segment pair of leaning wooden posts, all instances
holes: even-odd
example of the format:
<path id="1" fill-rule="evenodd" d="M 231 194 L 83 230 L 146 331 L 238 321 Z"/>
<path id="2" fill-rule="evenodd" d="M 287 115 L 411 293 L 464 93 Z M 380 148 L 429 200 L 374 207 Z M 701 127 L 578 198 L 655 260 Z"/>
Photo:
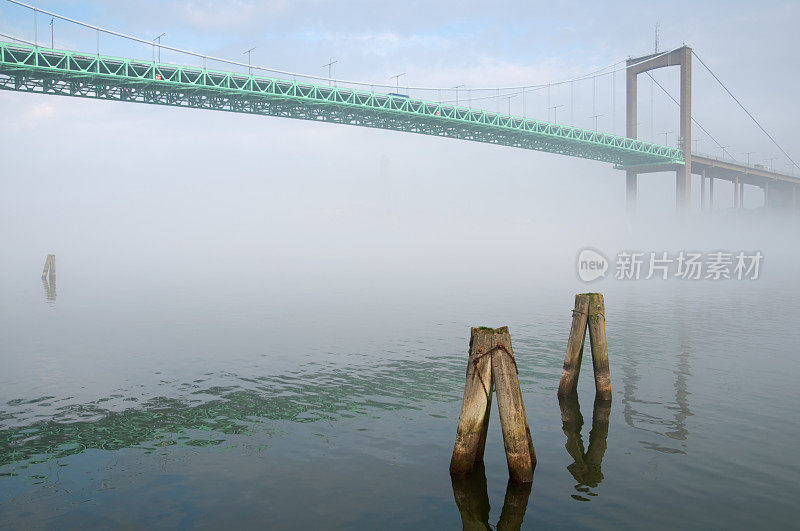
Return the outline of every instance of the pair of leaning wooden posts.
<path id="1" fill-rule="evenodd" d="M 510 479 L 522 483 L 532 482 L 536 459 L 533 443 L 525 409 L 508 327 L 496 328 L 477 327 L 471 329 L 466 383 L 453 453 L 449 472 L 454 476 L 467 476 L 483 461 L 493 390 L 496 390 L 498 406 Z M 610 373 L 606 339 L 603 295 L 598 293 L 576 294 L 572 322 L 558 395 L 561 398 L 575 394 L 583 351 L 587 326 L 589 330 L 597 398 L 598 400 L 611 400 Z"/>

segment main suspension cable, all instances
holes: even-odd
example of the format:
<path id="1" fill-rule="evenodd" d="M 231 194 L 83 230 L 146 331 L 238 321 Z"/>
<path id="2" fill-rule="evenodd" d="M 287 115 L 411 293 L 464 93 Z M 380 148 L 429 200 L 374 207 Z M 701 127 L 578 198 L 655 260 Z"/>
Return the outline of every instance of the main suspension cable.
<path id="1" fill-rule="evenodd" d="M 746 107 L 742 104 L 740 100 L 734 96 L 732 92 L 708 66 L 699 56 L 694 50 L 692 53 L 731 97 L 739 106 L 753 121 L 772 142 L 787 158 L 793 166 L 800 168 L 800 167 L 778 143 L 773 137 L 761 124 Z"/>

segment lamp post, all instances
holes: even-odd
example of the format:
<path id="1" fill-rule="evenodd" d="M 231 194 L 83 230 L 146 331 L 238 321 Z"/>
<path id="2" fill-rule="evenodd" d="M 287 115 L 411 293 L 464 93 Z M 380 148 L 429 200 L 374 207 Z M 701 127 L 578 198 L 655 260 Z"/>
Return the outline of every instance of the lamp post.
<path id="1" fill-rule="evenodd" d="M 328 75 L 329 87 L 332 83 L 332 66 L 337 63 L 338 63 L 338 60 L 335 60 L 331 59 L 329 63 L 323 65 L 323 68 L 327 67 L 328 69 Z"/>
<path id="2" fill-rule="evenodd" d="M 396 90 L 398 94 L 399 92 L 399 78 L 402 76 L 406 75 L 406 73 L 400 73 L 393 76 L 391 76 L 389 77 L 395 79 L 396 83 Z"/>
<path id="3" fill-rule="evenodd" d="M 155 62 L 155 43 L 157 40 L 158 52 L 158 61 L 160 64 L 161 60 L 161 56 L 160 54 L 161 50 L 161 46 L 160 42 L 162 37 L 166 35 L 166 33 L 165 32 L 154 38 L 152 42 L 154 43 L 153 54 L 153 59 Z"/>
<path id="4" fill-rule="evenodd" d="M 668 135 L 674 132 L 672 131 L 664 131 L 666 132 L 661 132 L 658 134 L 664 134 L 665 136 L 665 138 L 664 145 L 668 145 Z"/>
<path id="5" fill-rule="evenodd" d="M 507 115 L 509 116 L 511 115 L 510 104 L 511 99 L 517 95 L 515 94 L 510 94 L 512 95 L 503 96 L 501 97 L 507 100 Z"/>
<path id="6" fill-rule="evenodd" d="M 51 18 L 50 24 L 51 32 L 51 49 L 55 48 L 54 47 L 54 18 Z"/>
<path id="7" fill-rule="evenodd" d="M 553 123 L 558 123 L 557 118 L 557 110 L 560 108 L 564 107 L 563 103 L 562 105 L 558 105 L 552 106 L 548 108 L 548 120 L 549 118 L 549 110 L 552 109 L 554 114 Z"/>
<path id="8" fill-rule="evenodd" d="M 597 131 L 597 119 L 600 117 L 605 116 L 602 114 L 596 114 L 589 117 L 593 119 L 593 130 L 596 131 Z"/>
<path id="9" fill-rule="evenodd" d="M 456 106 L 460 105 L 459 104 L 459 88 L 461 88 L 465 86 L 464 84 L 460 84 L 451 88 L 455 90 L 456 98 Z"/>
<path id="10" fill-rule="evenodd" d="M 252 75 L 251 60 L 251 54 L 256 48 L 254 47 L 250 49 L 242 53 L 244 54 L 242 55 L 247 54 L 248 58 L 248 75 Z"/>

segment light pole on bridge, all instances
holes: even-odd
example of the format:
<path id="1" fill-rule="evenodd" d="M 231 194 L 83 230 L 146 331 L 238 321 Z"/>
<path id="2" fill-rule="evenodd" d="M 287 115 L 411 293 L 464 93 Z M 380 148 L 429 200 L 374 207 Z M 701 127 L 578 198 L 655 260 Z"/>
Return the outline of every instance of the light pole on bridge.
<path id="1" fill-rule="evenodd" d="M 507 100 L 507 113 L 509 117 L 511 115 L 510 104 L 511 99 L 516 96 L 516 94 L 512 94 L 507 96 L 502 96 L 503 98 Z"/>
<path id="2" fill-rule="evenodd" d="M 396 80 L 396 90 L 398 94 L 399 92 L 399 81 L 400 77 L 406 75 L 406 73 L 400 73 L 389 77 Z"/>
<path id="3" fill-rule="evenodd" d="M 666 132 L 661 132 L 657 134 L 664 134 L 665 136 L 665 138 L 664 145 L 668 145 L 668 135 L 674 132 L 672 131 L 664 131 Z"/>
<path id="4" fill-rule="evenodd" d="M 51 32 L 51 49 L 55 48 L 54 47 L 54 18 L 51 18 L 50 24 Z"/>
<path id="5" fill-rule="evenodd" d="M 597 128 L 597 119 L 600 117 L 604 116 L 604 114 L 596 114 L 589 117 L 593 119 L 593 130 L 595 131 L 599 130 Z"/>
<path id="6" fill-rule="evenodd" d="M 456 100 L 456 106 L 460 105 L 459 104 L 459 89 L 464 87 L 466 85 L 462 84 L 460 84 L 452 88 L 455 90 Z"/>
<path id="7" fill-rule="evenodd" d="M 563 103 L 562 105 L 558 105 L 552 106 L 548 108 L 548 120 L 549 118 L 549 110 L 552 109 L 554 114 L 553 123 L 558 123 L 557 118 L 557 110 L 560 108 L 564 107 Z"/>
<path id="8" fill-rule="evenodd" d="M 337 63 L 338 63 L 338 60 L 335 60 L 331 59 L 329 63 L 323 65 L 323 68 L 327 67 L 328 69 L 328 75 L 329 87 L 332 83 L 332 66 Z"/>
<path id="9" fill-rule="evenodd" d="M 727 148 L 729 148 L 732 146 L 721 146 L 721 145 L 717 147 L 720 149 L 721 149 L 722 155 L 722 160 L 726 159 L 725 158 L 725 154 L 727 153 Z"/>
<path id="10" fill-rule="evenodd" d="M 244 54 L 242 55 L 247 54 L 248 58 L 248 75 L 252 75 L 251 60 L 251 53 L 257 48 L 255 47 L 254 47 L 250 49 L 242 53 Z"/>
<path id="11" fill-rule="evenodd" d="M 155 44 L 157 40 L 158 52 L 158 61 L 160 64 L 161 60 L 161 38 L 167 34 L 164 32 L 152 40 L 153 44 L 154 42 L 153 49 L 153 60 L 155 63 L 155 49 L 156 45 Z"/>
<path id="12" fill-rule="evenodd" d="M 752 152 L 747 152 L 741 153 L 747 156 L 747 164 L 749 167 L 750 163 L 750 155 L 756 153 L 751 151 Z"/>

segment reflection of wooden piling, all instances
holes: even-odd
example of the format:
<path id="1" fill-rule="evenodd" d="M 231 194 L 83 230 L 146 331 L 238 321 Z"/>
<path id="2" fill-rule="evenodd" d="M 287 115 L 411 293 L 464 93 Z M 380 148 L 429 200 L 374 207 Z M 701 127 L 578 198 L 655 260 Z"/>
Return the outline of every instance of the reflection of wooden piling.
<path id="1" fill-rule="evenodd" d="M 576 464 L 580 467 L 583 467 L 583 458 L 584 452 L 581 437 L 581 431 L 583 424 L 583 418 L 581 414 L 577 394 L 573 393 L 565 397 L 559 397 L 558 401 L 561 410 L 562 430 L 567 437 L 567 441 L 565 447 L 569 455 L 573 458 L 574 462 L 571 467 L 575 468 Z M 570 468 L 570 472 L 575 476 L 575 472 Z"/>
<path id="2" fill-rule="evenodd" d="M 595 399 L 593 411 L 592 426 L 589 438 L 589 445 L 586 454 L 586 462 L 594 476 L 598 482 L 604 478 L 601 472 L 601 466 L 604 455 L 607 448 L 607 440 L 609 428 L 609 420 L 612 402 L 598 398 Z"/>
<path id="3" fill-rule="evenodd" d="M 507 326 L 492 331 L 492 372 L 497 394 L 498 407 L 503 435 L 509 473 L 512 480 L 521 483 L 530 483 L 533 479 L 533 470 L 536 464 L 536 458 L 523 401 L 509 332 Z"/>
<path id="4" fill-rule="evenodd" d="M 574 461 L 567 468 L 572 475 L 579 484 L 591 487 L 597 487 L 603 479 L 601 467 L 603 458 L 606 450 L 611 402 L 596 398 L 594 403 L 591 428 L 588 447 L 585 451 L 581 432 L 583 425 L 583 418 L 580 411 L 577 394 L 559 399 L 562 421 L 562 429 L 567 438 L 565 448 Z"/>
<path id="5" fill-rule="evenodd" d="M 588 325 L 592 353 L 592 357 L 597 398 L 601 400 L 611 400 L 611 393 L 610 370 L 605 328 L 604 301 L 602 294 L 596 293 L 576 295 L 571 329 L 568 341 L 563 369 L 558 391 L 558 397 L 564 398 L 576 392 L 585 339 L 585 332 Z"/>
<path id="6" fill-rule="evenodd" d="M 482 463 L 490 412 L 492 385 L 492 372 L 491 357 L 485 354 L 492 348 L 491 340 L 493 336 L 482 329 L 472 328 L 465 388 L 455 443 L 450 466 L 450 473 L 457 476 L 469 474 L 477 463 Z"/>
<path id="7" fill-rule="evenodd" d="M 465 390 L 453 454 L 450 466 L 450 473 L 455 476 L 470 474 L 478 463 L 482 463 L 486 439 L 493 387 L 497 389 L 498 406 L 509 472 L 512 481 L 523 483 L 532 482 L 536 459 L 524 405 L 508 328 L 504 327 L 496 329 L 481 327 L 471 329 L 470 349 Z"/>
<path id="8" fill-rule="evenodd" d="M 530 483 L 522 484 L 516 483 L 510 479 L 508 482 L 504 503 L 496 529 L 499 531 L 519 531 L 521 528 L 529 500 L 532 486 Z"/>
<path id="9" fill-rule="evenodd" d="M 45 297 L 47 301 L 52 302 L 56 300 L 56 282 L 55 278 L 47 279 L 42 277 L 41 281 L 45 292 Z"/>
<path id="10" fill-rule="evenodd" d="M 585 339 L 585 333 L 587 325 L 587 320 L 589 300 L 588 294 L 579 294 L 575 296 L 572 324 L 568 341 L 565 359 L 558 391 L 558 397 L 565 397 L 576 392 Z"/>
<path id="11" fill-rule="evenodd" d="M 482 464 L 477 464 L 473 473 L 468 477 L 452 477 L 453 494 L 461 516 L 463 530 L 483 531 L 492 529 L 489 520 L 490 508 L 485 471 Z M 529 500 L 532 485 L 519 483 L 509 480 L 507 486 L 504 503 L 496 529 L 517 531 L 521 528 Z"/>
<path id="12" fill-rule="evenodd" d="M 55 255 L 51 254 L 48 254 L 45 262 L 41 278 L 44 279 L 48 277 L 48 275 L 51 280 L 55 279 L 56 274 Z"/>
<path id="13" fill-rule="evenodd" d="M 588 324 L 592 354 L 596 392 L 596 398 L 605 401 L 611 400 L 611 390 L 610 371 L 605 328 L 605 312 L 603 295 L 599 293 L 590 293 L 589 298 Z"/>
<path id="14" fill-rule="evenodd" d="M 490 509 L 485 471 L 481 462 L 475 466 L 474 473 L 464 477 L 451 477 L 454 498 L 461 516 L 463 530 L 479 530 L 484 531 L 490 528 L 488 524 Z"/>

